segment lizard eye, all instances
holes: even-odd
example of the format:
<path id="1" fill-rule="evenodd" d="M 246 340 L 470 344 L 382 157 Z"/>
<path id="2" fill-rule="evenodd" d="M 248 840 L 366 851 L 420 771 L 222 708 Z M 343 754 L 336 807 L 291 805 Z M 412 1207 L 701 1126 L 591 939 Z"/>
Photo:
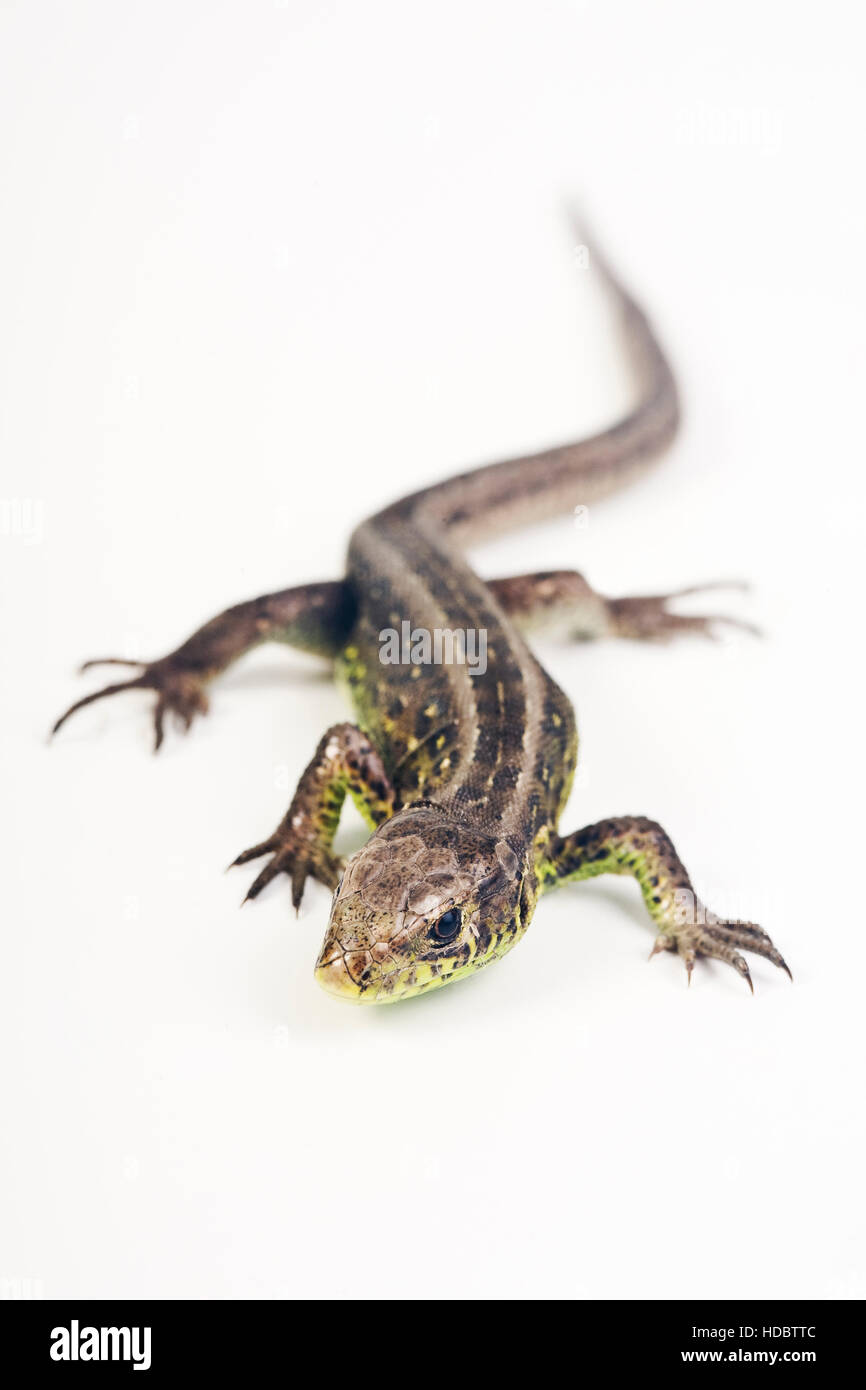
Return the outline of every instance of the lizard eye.
<path id="1" fill-rule="evenodd" d="M 450 943 L 458 936 L 462 923 L 462 913 L 457 909 L 451 909 L 434 922 L 428 932 L 428 938 L 436 945 L 442 945 Z"/>

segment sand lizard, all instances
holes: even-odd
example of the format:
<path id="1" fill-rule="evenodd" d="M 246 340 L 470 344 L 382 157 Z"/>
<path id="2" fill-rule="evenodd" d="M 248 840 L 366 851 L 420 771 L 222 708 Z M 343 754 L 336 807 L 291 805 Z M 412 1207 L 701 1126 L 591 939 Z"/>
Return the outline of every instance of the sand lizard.
<path id="1" fill-rule="evenodd" d="M 186 727 L 208 708 L 207 687 L 229 664 L 260 643 L 277 640 L 331 659 L 349 691 L 358 722 L 329 728 L 299 783 L 287 814 L 270 837 L 238 856 L 236 864 L 271 855 L 246 896 L 253 898 L 278 874 L 288 875 L 296 908 L 310 876 L 334 889 L 330 920 L 314 973 L 329 993 L 356 1001 L 379 1003 L 407 998 L 469 975 L 509 951 L 527 929 L 541 894 L 557 885 L 607 872 L 635 877 L 658 933 L 653 950 L 676 950 L 690 975 L 697 955 L 725 959 L 752 985 L 743 949 L 788 968 L 766 933 L 754 923 L 718 919 L 703 907 L 665 830 L 645 816 L 615 817 L 563 836 L 558 827 L 578 760 L 576 726 L 570 701 L 531 654 L 522 629 L 541 614 L 583 637 L 666 638 L 682 632 L 708 632 L 717 619 L 676 614 L 667 604 L 674 595 L 608 599 L 572 570 L 484 581 L 466 564 L 462 549 L 470 541 L 583 505 L 635 477 L 673 439 L 680 415 L 675 380 L 645 314 L 594 250 L 591 257 L 618 309 L 640 392 L 634 410 L 612 427 L 576 443 L 466 472 L 406 497 L 360 525 L 351 538 L 345 579 L 297 587 L 239 604 L 214 618 L 168 656 L 150 663 L 112 662 L 140 667 L 137 675 L 80 699 L 56 722 L 55 732 L 76 709 L 121 690 L 155 691 L 156 748 L 162 743 L 164 716 L 171 711 Z M 405 623 L 416 631 L 472 631 L 486 634 L 486 669 L 473 672 L 464 661 L 383 663 L 380 635 Z M 334 839 L 346 793 L 351 794 L 373 832 L 366 844 L 345 863 L 335 854 Z"/>

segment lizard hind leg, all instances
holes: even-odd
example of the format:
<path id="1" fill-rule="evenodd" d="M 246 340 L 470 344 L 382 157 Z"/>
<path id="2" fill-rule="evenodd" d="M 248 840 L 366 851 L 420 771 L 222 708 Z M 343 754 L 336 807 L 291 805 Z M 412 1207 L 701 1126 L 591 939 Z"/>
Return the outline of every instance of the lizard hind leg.
<path id="1" fill-rule="evenodd" d="M 212 618 L 170 654 L 150 663 L 110 657 L 83 663 L 82 672 L 99 665 L 120 665 L 139 669 L 141 674 L 127 681 L 112 684 L 73 703 L 55 723 L 50 733 L 55 735 L 73 714 L 98 700 L 129 689 L 148 689 L 158 694 L 154 710 L 155 752 L 163 743 L 165 714 L 172 712 L 186 731 L 197 715 L 204 715 L 209 709 L 207 690 L 212 681 L 235 661 L 260 644 L 273 640 L 331 659 L 337 654 L 353 621 L 353 601 L 350 589 L 343 581 L 310 584 L 262 596 L 239 604 Z"/>
<path id="2" fill-rule="evenodd" d="M 714 638 L 719 627 L 734 627 L 757 636 L 760 630 L 747 621 L 722 614 L 712 615 L 679 614 L 668 607 L 673 600 L 696 594 L 726 589 L 746 589 L 746 585 L 738 581 L 719 581 L 689 586 L 669 593 L 612 598 L 598 593 L 578 571 L 562 570 L 507 577 L 488 581 L 490 588 L 507 613 L 522 627 L 557 627 L 577 638 L 585 640 L 602 637 L 614 637 L 653 641 L 667 641 L 686 632 Z"/>

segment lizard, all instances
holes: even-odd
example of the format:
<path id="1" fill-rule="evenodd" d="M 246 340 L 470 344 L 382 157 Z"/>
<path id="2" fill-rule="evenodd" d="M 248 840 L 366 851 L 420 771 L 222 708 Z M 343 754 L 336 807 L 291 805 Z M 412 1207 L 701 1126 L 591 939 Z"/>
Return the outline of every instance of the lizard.
<path id="1" fill-rule="evenodd" d="M 526 933 L 540 896 L 557 886 L 610 873 L 635 878 L 656 933 L 651 955 L 667 950 L 680 955 L 690 984 L 697 957 L 730 963 L 754 992 L 745 950 L 791 973 L 766 931 L 752 922 L 719 918 L 702 904 L 666 830 L 645 815 L 615 816 L 567 834 L 559 829 L 577 765 L 577 729 L 571 702 L 530 651 L 525 632 L 540 618 L 575 636 L 665 640 L 684 632 L 713 635 L 718 621 L 750 626 L 735 619 L 677 614 L 669 600 L 713 584 L 660 595 L 612 598 L 599 594 L 578 571 L 557 570 L 484 581 L 466 562 L 467 544 L 586 504 L 639 476 L 672 442 L 680 419 L 679 393 L 671 367 L 646 313 L 593 245 L 590 257 L 618 317 L 635 384 L 635 405 L 621 420 L 587 438 L 462 473 L 400 499 L 360 525 L 350 539 L 345 578 L 295 587 L 237 604 L 212 619 L 169 655 L 148 663 L 112 658 L 83 665 L 124 664 L 138 673 L 77 700 L 55 723 L 52 734 L 83 706 L 128 689 L 155 692 L 155 749 L 159 750 L 169 712 L 186 729 L 208 709 L 208 687 L 230 664 L 261 643 L 277 641 L 328 659 L 348 692 L 358 721 L 335 724 L 324 735 L 274 833 L 236 857 L 236 866 L 269 856 L 243 899 L 254 899 L 278 875 L 288 875 L 296 911 L 311 877 L 333 890 L 328 926 L 315 967 L 316 980 L 332 995 L 360 1003 L 397 1002 L 466 977 L 507 953 Z M 486 642 L 484 669 L 471 670 L 452 643 L 450 658 L 434 664 L 422 644 L 401 664 L 382 660 L 382 636 L 408 623 L 411 634 L 483 632 Z M 345 862 L 333 847 L 345 797 L 354 799 L 372 834 Z"/>

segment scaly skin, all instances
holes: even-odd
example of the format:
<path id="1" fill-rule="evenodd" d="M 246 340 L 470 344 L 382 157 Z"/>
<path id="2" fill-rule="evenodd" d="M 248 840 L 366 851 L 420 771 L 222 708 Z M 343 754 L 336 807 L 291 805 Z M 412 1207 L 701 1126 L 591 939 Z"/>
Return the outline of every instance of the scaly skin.
<path id="1" fill-rule="evenodd" d="M 394 792 L 379 754 L 362 731 L 347 722 L 328 729 L 300 782 L 288 811 L 272 837 L 241 853 L 230 867 L 242 865 L 271 852 L 273 856 L 247 892 L 245 901 L 254 899 L 278 873 L 285 872 L 291 876 L 293 905 L 298 910 L 308 875 L 334 889 L 345 865 L 332 851 L 345 797 L 349 792 L 371 830 L 380 825 L 394 812 Z"/>
<path id="2" fill-rule="evenodd" d="M 556 886 L 608 873 L 633 875 L 639 886 L 647 909 L 659 932 L 651 956 L 662 950 L 676 950 L 683 959 L 690 978 L 697 954 L 722 959 L 736 968 L 752 989 L 748 964 L 737 950 L 738 946 L 764 957 L 791 974 L 767 934 L 755 924 L 733 920 L 721 921 L 701 903 L 668 835 L 659 824 L 642 816 L 609 819 L 587 827 L 564 838 L 555 837 L 540 867 L 545 886 Z"/>
<path id="3" fill-rule="evenodd" d="M 522 630 L 538 619 L 557 622 L 577 636 L 664 639 L 685 631 L 712 634 L 715 624 L 735 620 L 680 615 L 668 609 L 669 595 L 605 599 L 577 572 L 558 571 L 483 582 L 466 564 L 461 548 L 482 536 L 584 504 L 635 477 L 675 434 L 679 409 L 673 377 L 645 316 L 594 252 L 595 260 L 617 303 L 643 394 L 626 419 L 593 438 L 461 475 L 404 499 L 358 527 L 350 544 L 346 578 L 254 599 L 220 614 L 169 656 L 143 666 L 139 675 L 83 698 L 56 722 L 55 731 L 75 709 L 124 689 L 154 689 L 156 748 L 162 742 L 164 715 L 172 711 L 186 728 L 207 706 L 207 686 L 220 672 L 259 642 L 276 639 L 334 658 L 361 726 L 337 725 L 324 736 L 277 831 L 234 863 L 273 854 L 247 895 L 254 898 L 280 872 L 289 875 L 296 907 L 310 875 L 335 889 L 329 925 L 315 971 L 320 984 L 337 996 L 368 1004 L 404 999 L 474 973 L 509 950 L 528 928 L 539 895 L 554 885 L 609 872 L 635 876 L 658 933 L 654 950 L 678 950 L 689 974 L 699 954 L 726 960 L 752 985 L 742 947 L 788 970 L 766 933 L 753 924 L 718 919 L 701 905 L 667 834 L 642 816 L 608 820 L 561 838 L 557 829 L 577 764 L 577 736 L 572 706 L 527 648 Z M 487 668 L 471 674 L 464 663 L 383 665 L 380 634 L 407 621 L 412 629 L 485 632 Z M 374 833 L 345 866 L 332 847 L 346 792 L 352 793 Z"/>

